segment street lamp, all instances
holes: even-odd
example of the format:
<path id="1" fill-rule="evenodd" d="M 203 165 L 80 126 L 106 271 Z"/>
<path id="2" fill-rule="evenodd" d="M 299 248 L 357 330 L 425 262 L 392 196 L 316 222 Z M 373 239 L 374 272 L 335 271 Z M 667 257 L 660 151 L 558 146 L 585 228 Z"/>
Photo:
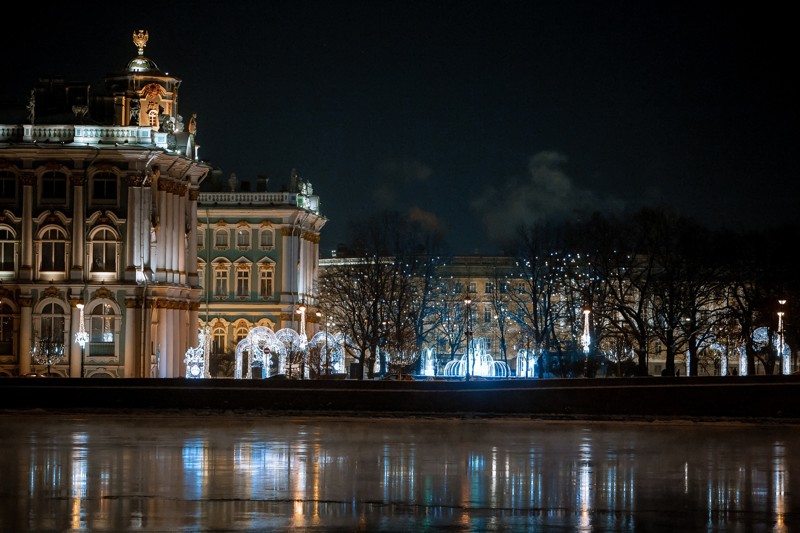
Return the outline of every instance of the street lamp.
<path id="1" fill-rule="evenodd" d="M 307 340 L 305 326 L 306 309 L 305 305 L 301 303 L 300 307 L 295 312 L 300 315 L 300 336 L 303 340 Z"/>
<path id="2" fill-rule="evenodd" d="M 80 312 L 79 329 L 75 334 L 75 342 L 80 345 L 81 350 L 80 373 L 80 377 L 84 377 L 85 346 L 89 339 L 89 333 L 85 330 L 84 319 L 84 303 L 78 303 L 77 306 Z"/>
<path id="3" fill-rule="evenodd" d="M 781 307 L 777 314 L 778 316 L 778 353 L 781 360 L 782 374 L 787 375 L 791 374 L 790 363 L 790 358 L 784 354 L 784 342 L 783 319 L 784 314 L 783 310 L 783 306 L 786 302 L 785 298 L 777 301 Z"/>
<path id="4" fill-rule="evenodd" d="M 471 306 L 472 300 L 468 295 L 464 300 L 466 317 L 465 315 L 466 328 L 465 335 L 466 333 L 467 349 L 467 363 L 465 373 L 465 378 L 468 382 L 470 378 L 471 362 L 471 340 L 472 336 L 471 323 Z"/>
<path id="5" fill-rule="evenodd" d="M 588 378 L 588 358 L 591 341 L 590 330 L 589 318 L 590 314 L 590 310 L 588 307 L 583 309 L 584 320 L 584 324 L 583 331 L 581 338 L 581 344 L 585 355 L 584 368 L 584 376 Z"/>
<path id="6" fill-rule="evenodd" d="M 330 375 L 330 357 L 328 351 L 328 326 L 327 319 L 321 311 L 317 311 L 316 315 L 323 326 L 324 338 L 325 346 L 324 344 L 325 366 L 325 371 L 326 375 Z"/>

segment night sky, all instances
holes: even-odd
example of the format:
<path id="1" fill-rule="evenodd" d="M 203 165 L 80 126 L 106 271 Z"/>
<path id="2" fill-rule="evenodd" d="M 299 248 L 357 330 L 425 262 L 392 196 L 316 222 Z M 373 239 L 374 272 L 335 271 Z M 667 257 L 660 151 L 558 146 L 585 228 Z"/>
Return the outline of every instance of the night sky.
<path id="1" fill-rule="evenodd" d="M 322 235 L 322 257 L 346 238 L 348 219 L 387 206 L 442 229 L 454 253 L 495 253 L 495 239 L 508 236 L 517 223 L 580 217 L 591 211 L 617 212 L 664 204 L 713 227 L 760 228 L 798 220 L 797 166 L 793 157 L 798 148 L 798 93 L 793 81 L 798 48 L 787 3 L 750 4 L 747 10 L 729 2 L 426 1 L 372 2 L 182 2 L 133 5 L 93 2 L 44 4 L 32 19 L 20 18 L 6 34 L 1 60 L 3 98 L 23 101 L 38 77 L 60 74 L 72 80 L 99 81 L 107 73 L 122 69 L 137 54 L 131 38 L 134 29 L 147 29 L 151 38 L 144 53 L 164 71 L 183 79 L 178 110 L 185 122 L 197 112 L 200 156 L 228 176 L 234 172 L 242 182 L 266 175 L 273 191 L 286 186 L 292 168 L 319 193 L 327 222 Z"/>

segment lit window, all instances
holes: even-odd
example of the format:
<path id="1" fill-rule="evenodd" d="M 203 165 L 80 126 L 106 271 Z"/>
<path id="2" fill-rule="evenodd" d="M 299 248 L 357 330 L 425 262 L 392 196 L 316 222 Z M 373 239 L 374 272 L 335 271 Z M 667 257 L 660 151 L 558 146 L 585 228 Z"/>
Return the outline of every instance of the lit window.
<path id="1" fill-rule="evenodd" d="M 215 247 L 220 248 L 228 248 L 228 230 L 220 230 L 215 233 Z"/>
<path id="2" fill-rule="evenodd" d="M 273 279 L 274 275 L 273 270 L 269 269 L 265 269 L 260 271 L 259 276 L 259 293 L 260 297 L 266 299 L 271 297 L 273 293 Z"/>
<path id="3" fill-rule="evenodd" d="M 49 339 L 59 343 L 63 342 L 65 327 L 65 320 L 63 308 L 59 304 L 51 303 L 46 305 L 43 309 L 40 321 L 40 333 L 39 338 L 44 339 Z"/>
<path id="4" fill-rule="evenodd" d="M 114 354 L 114 325 L 115 319 L 113 310 L 109 304 L 101 304 L 94 308 L 91 315 L 90 336 L 90 341 L 91 355 L 96 356 L 106 356 Z"/>
<path id="5" fill-rule="evenodd" d="M 246 338 L 249 332 L 249 328 L 245 327 L 237 327 L 234 334 L 234 342 L 236 346 L 240 342 Z"/>
<path id="6" fill-rule="evenodd" d="M 228 271 L 223 267 L 218 267 L 215 270 L 215 277 L 214 292 L 215 296 L 220 297 L 226 297 L 228 293 Z"/>
<path id="7" fill-rule="evenodd" d="M 14 234 L 8 229 L 4 228 L 0 228 L 0 271 L 9 272 L 13 272 L 15 269 L 15 252 L 16 244 Z"/>
<path id="8" fill-rule="evenodd" d="M 59 228 L 49 228 L 42 234 L 42 238 L 40 242 L 40 271 L 45 272 L 58 272 L 63 273 L 66 269 L 66 236 L 64 231 Z"/>
<path id="9" fill-rule="evenodd" d="M 485 284 L 485 293 L 488 294 L 493 294 L 495 285 L 493 282 L 488 282 L 486 283 Z"/>
<path id="10" fill-rule="evenodd" d="M 236 246 L 239 248 L 250 248 L 250 233 L 249 229 L 245 229 L 239 228 L 236 233 Z"/>
<path id="11" fill-rule="evenodd" d="M 469 285 L 469 293 L 477 293 L 477 283 L 475 282 L 470 282 Z"/>
<path id="12" fill-rule="evenodd" d="M 260 247 L 263 249 L 271 249 L 274 245 L 273 230 L 263 229 L 260 232 Z"/>
<path id="13" fill-rule="evenodd" d="M 220 354 L 224 353 L 225 345 L 225 330 L 222 328 L 214 328 L 213 334 L 212 353 L 216 354 Z"/>
<path id="14" fill-rule="evenodd" d="M 250 273 L 248 269 L 243 268 L 239 267 L 236 272 L 236 293 L 237 297 L 246 297 L 249 295 L 250 277 Z"/>
<path id="15" fill-rule="evenodd" d="M 13 311 L 6 303 L 0 303 L 0 355 L 5 355 L 9 356 L 14 354 L 13 345 L 14 336 L 13 331 L 13 324 L 14 320 Z"/>
<path id="16" fill-rule="evenodd" d="M 101 229 L 94 233 L 91 245 L 91 272 L 116 272 L 116 257 L 117 243 L 115 234 L 110 229 Z"/>

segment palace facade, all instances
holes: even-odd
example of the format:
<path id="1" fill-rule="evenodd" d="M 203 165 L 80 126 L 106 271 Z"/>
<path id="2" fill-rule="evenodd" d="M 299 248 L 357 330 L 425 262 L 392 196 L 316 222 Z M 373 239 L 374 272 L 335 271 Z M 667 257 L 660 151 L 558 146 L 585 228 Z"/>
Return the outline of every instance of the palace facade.
<path id="1" fill-rule="evenodd" d="M 53 375 L 68 377 L 170 377 L 182 375 L 183 356 L 188 347 L 197 345 L 201 290 L 197 270 L 197 202 L 199 187 L 211 168 L 199 159 L 194 115 L 185 128 L 178 109 L 181 80 L 162 71 L 143 53 L 149 35 L 140 30 L 133 34 L 138 53 L 118 72 L 107 77 L 102 88 L 60 79 L 39 79 L 21 116 L 3 117 L 0 134 L 0 375 L 13 376 L 48 370 Z"/>

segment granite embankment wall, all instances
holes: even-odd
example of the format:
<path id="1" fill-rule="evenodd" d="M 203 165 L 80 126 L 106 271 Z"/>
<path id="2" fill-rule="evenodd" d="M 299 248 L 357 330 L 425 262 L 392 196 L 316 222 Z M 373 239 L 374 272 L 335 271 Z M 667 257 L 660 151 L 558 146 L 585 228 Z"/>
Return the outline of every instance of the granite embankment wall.
<path id="1" fill-rule="evenodd" d="M 38 409 L 62 411 L 127 410 L 172 410 L 251 411 L 273 414 L 432 416 L 508 416 L 605 419 L 628 418 L 699 418 L 768 419 L 800 421 L 800 376 L 754 376 L 750 377 L 660 377 L 589 379 L 514 379 L 470 381 L 289 380 L 171 379 L 0 378 L 0 410 L 23 410 Z"/>

